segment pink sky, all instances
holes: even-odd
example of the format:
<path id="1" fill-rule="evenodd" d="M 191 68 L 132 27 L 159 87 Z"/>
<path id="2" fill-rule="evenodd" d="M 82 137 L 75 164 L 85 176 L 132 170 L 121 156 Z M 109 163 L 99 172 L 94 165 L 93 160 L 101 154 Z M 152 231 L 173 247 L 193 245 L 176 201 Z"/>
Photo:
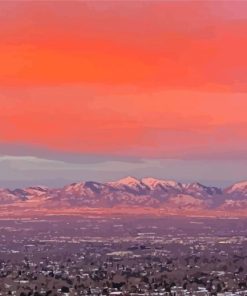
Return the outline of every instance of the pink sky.
<path id="1" fill-rule="evenodd" d="M 154 159 L 218 160 L 245 159 L 247 148 L 247 121 L 246 117 L 247 103 L 246 95 L 247 87 L 246 79 L 247 59 L 247 2 L 241 1 L 158 1 L 120 2 L 18 1 L 0 2 L 0 107 L 0 126 L 1 146 L 16 147 L 21 144 L 27 147 L 31 156 L 35 156 L 38 149 L 78 155 L 106 155 L 110 158 L 118 157 Z M 17 148 L 12 148 L 14 155 L 22 154 Z"/>

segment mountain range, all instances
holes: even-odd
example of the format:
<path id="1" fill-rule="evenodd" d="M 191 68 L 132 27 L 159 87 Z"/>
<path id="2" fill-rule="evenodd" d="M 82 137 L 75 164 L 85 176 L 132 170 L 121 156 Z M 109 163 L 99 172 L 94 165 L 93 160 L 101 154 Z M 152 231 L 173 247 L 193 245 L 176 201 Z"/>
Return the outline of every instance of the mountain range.
<path id="1" fill-rule="evenodd" d="M 236 183 L 229 187 L 222 189 L 217 187 L 207 186 L 196 182 L 194 183 L 184 184 L 179 182 L 152 178 L 137 179 L 132 177 L 127 177 L 117 181 L 103 183 L 90 181 L 74 183 L 60 188 L 51 188 L 40 186 L 14 190 L 6 189 L 0 189 L 0 206 L 3 207 L 11 206 L 16 208 L 49 209 L 63 208 L 68 209 L 89 208 L 112 209 L 121 207 L 136 208 L 166 209 L 168 211 L 175 211 L 179 212 L 191 211 L 195 212 L 208 211 L 219 211 L 226 212 L 247 211 L 247 181 Z"/>

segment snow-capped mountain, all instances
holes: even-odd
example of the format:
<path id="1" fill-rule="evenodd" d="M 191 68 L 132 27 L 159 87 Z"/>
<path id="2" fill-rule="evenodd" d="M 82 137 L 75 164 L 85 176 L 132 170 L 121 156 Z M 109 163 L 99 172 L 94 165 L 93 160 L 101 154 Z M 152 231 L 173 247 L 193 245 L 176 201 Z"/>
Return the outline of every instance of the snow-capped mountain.
<path id="1" fill-rule="evenodd" d="M 145 183 L 141 182 L 143 181 L 129 176 L 127 177 L 114 182 L 108 182 L 107 184 L 112 187 L 116 189 L 125 190 L 132 193 L 139 194 L 145 194 L 149 189 L 149 188 Z"/>
<path id="2" fill-rule="evenodd" d="M 247 181 L 243 181 L 243 182 L 236 183 L 229 187 L 230 188 L 225 189 L 225 193 L 232 196 L 232 197 L 236 197 L 237 198 L 241 195 L 243 197 L 247 196 Z"/>
<path id="3" fill-rule="evenodd" d="M 185 183 L 184 188 L 187 194 L 189 194 L 193 196 L 203 197 L 205 198 L 214 196 L 220 194 L 222 194 L 222 190 L 219 188 L 215 187 L 211 187 L 203 185 L 197 182 L 193 182 L 195 183 L 186 184 Z"/>
<path id="4" fill-rule="evenodd" d="M 36 206 L 48 208 L 51 207 L 66 207 L 71 208 L 86 207 L 101 208 L 124 207 L 129 206 L 145 208 L 162 208 L 183 210 L 190 209 L 205 209 L 210 210 L 217 209 L 222 210 L 247 209 L 247 182 L 243 182 L 237 183 L 225 189 L 209 186 L 194 182 L 195 183 L 184 184 L 171 180 L 156 179 L 151 177 L 139 179 L 132 177 L 127 177 L 119 180 L 103 183 L 91 181 L 74 183 L 63 187 L 55 189 L 39 186 L 13 190 L 7 189 L 0 189 L 0 205 L 8 205 Z"/>
<path id="5" fill-rule="evenodd" d="M 18 196 L 10 190 L 8 189 L 6 189 L 0 188 L 0 203 L 3 204 L 9 204 L 17 202 L 20 200 L 20 197 Z"/>
<path id="6" fill-rule="evenodd" d="M 164 190 L 173 190 L 182 191 L 183 187 L 183 185 L 182 184 L 175 181 L 158 179 L 152 178 L 145 178 L 141 179 L 142 183 L 149 187 L 150 190 L 155 190 L 159 189 Z"/>
<path id="7" fill-rule="evenodd" d="M 240 210 L 247 209 L 247 181 L 242 181 L 244 182 L 240 182 L 236 183 L 229 187 L 224 190 L 224 196 L 226 197 L 220 206 L 221 209 L 228 210 L 233 210 L 237 209 Z"/>

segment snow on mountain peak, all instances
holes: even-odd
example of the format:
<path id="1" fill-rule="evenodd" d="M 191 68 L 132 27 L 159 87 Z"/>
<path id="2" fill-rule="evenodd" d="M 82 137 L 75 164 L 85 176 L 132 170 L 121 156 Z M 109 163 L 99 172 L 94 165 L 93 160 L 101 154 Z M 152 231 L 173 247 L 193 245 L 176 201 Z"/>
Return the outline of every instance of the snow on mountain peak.
<path id="1" fill-rule="evenodd" d="M 136 178 L 129 176 L 127 177 L 126 177 L 114 182 L 110 182 L 107 184 L 125 185 L 127 186 L 140 185 L 141 181 L 140 183 L 140 180 L 136 179 Z"/>
<path id="2" fill-rule="evenodd" d="M 188 184 L 184 184 L 174 181 L 159 179 L 148 177 L 140 179 L 129 176 L 116 181 L 104 183 L 92 181 L 74 183 L 61 188 L 54 189 L 41 186 L 37 186 L 14 190 L 6 189 L 0 189 L 0 204 L 14 204 L 19 202 L 31 204 L 33 206 L 40 205 L 58 205 L 76 207 L 110 207 L 126 205 L 142 207 L 166 207 L 178 209 L 211 209 L 212 206 L 225 210 L 242 209 L 247 209 L 247 181 L 237 183 L 228 188 L 223 190 L 217 187 L 207 186 L 196 182 Z"/>
<path id="3" fill-rule="evenodd" d="M 236 191 L 244 191 L 246 190 L 247 192 L 247 181 L 244 181 L 236 183 L 233 185 L 228 189 L 227 190 L 228 193 L 232 193 Z"/>
<path id="4" fill-rule="evenodd" d="M 69 192 L 70 191 L 77 191 L 81 190 L 84 186 L 85 183 L 83 182 L 79 182 L 77 183 L 73 183 L 69 185 L 65 186 L 65 191 Z"/>
<path id="5" fill-rule="evenodd" d="M 49 190 L 48 187 L 42 186 L 38 186 L 32 187 L 34 186 L 30 187 L 29 187 L 24 190 L 27 193 L 32 196 L 40 196 L 46 194 L 48 191 Z"/>
<path id="6" fill-rule="evenodd" d="M 130 176 L 126 177 L 114 182 L 112 182 L 106 183 L 109 185 L 114 188 L 122 190 L 126 190 L 126 192 L 130 192 L 136 194 L 145 194 L 149 189 L 149 187 L 145 184 L 142 181 Z"/>
<path id="7" fill-rule="evenodd" d="M 201 184 L 202 183 L 196 182 L 192 182 L 194 183 L 189 183 L 184 185 L 184 186 L 187 190 L 188 188 L 201 189 L 206 188 L 206 186 Z"/>
<path id="8" fill-rule="evenodd" d="M 159 185 L 165 187 L 176 187 L 176 188 L 180 185 L 175 181 L 171 180 L 167 180 L 157 179 L 149 177 L 150 178 L 143 178 L 141 181 L 150 188 L 153 189 L 157 186 Z"/>

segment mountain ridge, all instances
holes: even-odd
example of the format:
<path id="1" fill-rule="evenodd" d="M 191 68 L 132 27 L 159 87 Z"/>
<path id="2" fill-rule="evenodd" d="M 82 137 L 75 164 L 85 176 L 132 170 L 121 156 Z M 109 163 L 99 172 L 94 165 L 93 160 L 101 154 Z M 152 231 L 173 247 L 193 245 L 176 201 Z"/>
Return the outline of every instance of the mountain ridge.
<path id="1" fill-rule="evenodd" d="M 165 208 L 170 210 L 183 211 L 188 210 L 201 211 L 205 210 L 210 211 L 220 210 L 221 211 L 228 211 L 247 210 L 247 182 L 245 181 L 236 183 L 226 188 L 221 188 L 213 186 L 207 186 L 198 182 L 186 183 L 186 184 L 172 180 L 158 179 L 150 177 L 139 179 L 129 176 L 116 181 L 107 182 L 85 181 L 73 183 L 60 188 L 50 188 L 43 186 L 32 186 L 25 188 L 11 190 L 9 189 L 0 189 L 0 205 L 8 205 L 25 208 L 33 207 L 44 208 L 63 207 L 72 208 L 104 208 L 127 207 L 152 208 L 157 209 Z"/>

